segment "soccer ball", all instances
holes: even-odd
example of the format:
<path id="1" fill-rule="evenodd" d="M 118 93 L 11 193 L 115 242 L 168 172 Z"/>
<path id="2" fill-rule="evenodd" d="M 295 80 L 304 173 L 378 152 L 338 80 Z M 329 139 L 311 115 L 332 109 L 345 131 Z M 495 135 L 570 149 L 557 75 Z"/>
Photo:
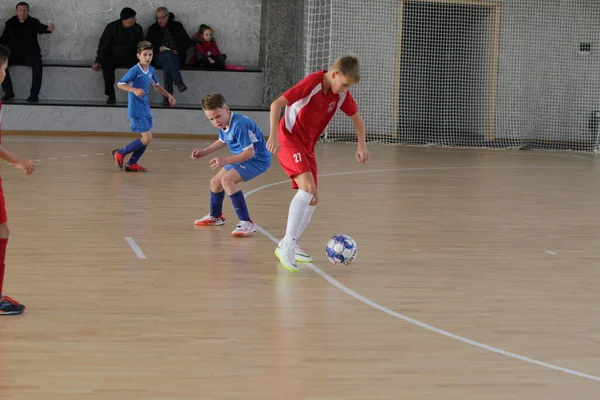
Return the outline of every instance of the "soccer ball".
<path id="1" fill-rule="evenodd" d="M 329 260 L 332 264 L 341 264 L 348 265 L 356 259 L 357 255 L 357 245 L 353 238 L 347 235 L 339 234 L 332 237 L 328 242 L 326 246 L 326 253 Z"/>

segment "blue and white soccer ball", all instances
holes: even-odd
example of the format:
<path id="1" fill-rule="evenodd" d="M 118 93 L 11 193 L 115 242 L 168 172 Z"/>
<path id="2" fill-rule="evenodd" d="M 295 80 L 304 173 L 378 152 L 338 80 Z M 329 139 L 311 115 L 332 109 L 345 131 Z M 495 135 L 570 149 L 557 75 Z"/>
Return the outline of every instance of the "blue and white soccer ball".
<path id="1" fill-rule="evenodd" d="M 332 237 L 328 242 L 326 246 L 326 253 L 330 262 L 334 264 L 339 264 L 348 265 L 356 259 L 357 255 L 357 245 L 353 238 L 347 235 L 339 234 Z"/>

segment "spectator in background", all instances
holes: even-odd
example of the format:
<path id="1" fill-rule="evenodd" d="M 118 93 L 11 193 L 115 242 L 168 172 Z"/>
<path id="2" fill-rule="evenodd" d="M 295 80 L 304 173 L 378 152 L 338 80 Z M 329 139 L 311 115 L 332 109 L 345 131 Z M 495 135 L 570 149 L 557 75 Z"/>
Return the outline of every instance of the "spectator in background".
<path id="1" fill-rule="evenodd" d="M 4 31 L 0 39 L 0 44 L 6 45 L 10 50 L 11 54 L 9 62 L 9 65 L 24 65 L 32 67 L 32 84 L 29 97 L 27 99 L 28 102 L 37 102 L 42 83 L 42 60 L 41 51 L 37 39 L 37 34 L 47 34 L 53 32 L 55 28 L 54 24 L 45 25 L 35 18 L 29 16 L 29 5 L 25 2 L 19 2 L 16 7 L 16 15 L 6 21 Z M 2 101 L 10 100 L 15 97 L 11 80 L 8 69 L 6 71 L 6 77 L 2 84 L 4 94 Z"/>
<path id="2" fill-rule="evenodd" d="M 115 80 L 115 70 L 120 67 L 129 69 L 136 64 L 138 60 L 136 56 L 138 43 L 144 40 L 142 27 L 136 23 L 136 12 L 128 7 L 121 9 L 120 19 L 112 22 L 107 25 L 101 37 L 97 52 L 97 56 L 92 68 L 95 70 L 102 68 L 105 87 L 105 93 L 108 97 L 106 101 L 107 104 L 115 104 L 116 101 L 114 84 Z"/>
<path id="3" fill-rule="evenodd" d="M 190 61 L 190 67 L 205 70 L 225 70 L 226 66 L 225 61 L 227 58 L 226 54 L 221 54 L 213 35 L 212 29 L 209 25 L 201 24 L 198 31 L 193 37 L 194 45 L 194 56 Z"/>
<path id="4" fill-rule="evenodd" d="M 186 51 L 192 44 L 190 37 L 181 23 L 175 20 L 174 14 L 168 11 L 167 7 L 160 7 L 156 9 L 155 16 L 156 22 L 149 27 L 146 36 L 146 40 L 152 43 L 154 50 L 154 54 L 153 65 L 163 70 L 164 88 L 172 95 L 174 82 L 179 92 L 184 92 L 187 88 L 181 75 L 180 69 L 185 65 L 186 57 Z M 163 100 L 163 105 L 170 105 L 166 96 Z"/>

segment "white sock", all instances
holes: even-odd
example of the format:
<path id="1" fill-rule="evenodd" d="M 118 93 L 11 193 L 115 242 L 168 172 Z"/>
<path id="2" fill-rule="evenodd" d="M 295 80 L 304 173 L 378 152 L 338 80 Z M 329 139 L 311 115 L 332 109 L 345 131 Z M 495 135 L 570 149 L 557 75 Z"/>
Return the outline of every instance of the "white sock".
<path id="1" fill-rule="evenodd" d="M 298 234 L 297 243 L 301 236 L 311 220 L 313 214 L 316 208 L 316 206 L 311 206 L 309 205 L 305 211 L 302 222 L 302 226 Z"/>
<path id="2" fill-rule="evenodd" d="M 286 229 L 286 234 L 283 240 L 283 247 L 290 249 L 296 245 L 299 234 L 304 224 L 303 223 L 305 214 L 313 195 L 305 191 L 299 189 L 290 204 L 287 224 Z"/>

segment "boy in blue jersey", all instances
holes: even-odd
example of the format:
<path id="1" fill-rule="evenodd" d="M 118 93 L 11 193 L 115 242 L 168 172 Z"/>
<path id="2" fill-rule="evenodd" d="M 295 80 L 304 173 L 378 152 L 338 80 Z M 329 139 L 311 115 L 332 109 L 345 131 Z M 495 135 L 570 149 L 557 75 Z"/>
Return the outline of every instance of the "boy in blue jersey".
<path id="1" fill-rule="evenodd" d="M 153 45 L 147 41 L 141 41 L 137 47 L 137 57 L 140 62 L 128 70 L 118 83 L 119 88 L 128 92 L 128 115 L 131 121 L 131 130 L 142 134 L 142 138 L 133 141 L 123 148 L 112 150 L 114 161 L 119 169 L 129 172 L 147 172 L 147 169 L 138 164 L 139 159 L 153 139 L 151 130 L 153 126 L 148 93 L 150 85 L 157 91 L 167 98 L 171 107 L 176 103 L 174 97 L 159 85 L 154 68 L 150 65 L 153 55 Z M 126 165 L 124 165 L 124 156 L 133 153 Z"/>
<path id="2" fill-rule="evenodd" d="M 233 155 L 228 157 L 216 157 L 210 160 L 211 169 L 223 168 L 210 180 L 210 187 L 211 193 L 209 214 L 195 222 L 195 226 L 218 226 L 226 223 L 222 208 L 225 192 L 229 195 L 239 219 L 238 224 L 231 234 L 237 237 L 247 236 L 257 231 L 250 217 L 244 195 L 237 185 L 241 182 L 246 182 L 258 176 L 267 171 L 271 164 L 271 156 L 266 147 L 266 143 L 261 131 L 254 121 L 243 115 L 231 112 L 222 95 L 217 92 L 203 97 L 202 106 L 206 116 L 219 131 L 219 139 L 204 149 L 193 150 L 191 158 L 196 160 L 227 146 Z"/>

